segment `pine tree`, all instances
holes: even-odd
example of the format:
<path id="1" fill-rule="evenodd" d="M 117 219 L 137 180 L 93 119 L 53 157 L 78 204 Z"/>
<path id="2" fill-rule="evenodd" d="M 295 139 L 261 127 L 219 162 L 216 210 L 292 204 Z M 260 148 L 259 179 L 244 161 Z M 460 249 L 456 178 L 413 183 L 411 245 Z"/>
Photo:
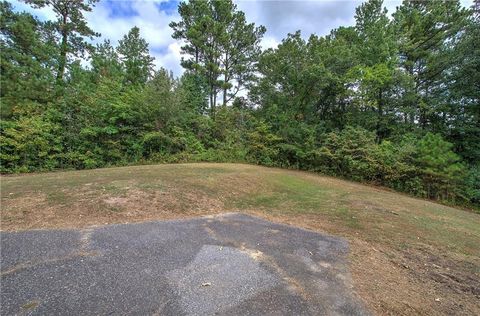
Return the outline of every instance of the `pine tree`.
<path id="1" fill-rule="evenodd" d="M 137 85 L 144 85 L 151 76 L 153 69 L 153 62 L 154 58 L 149 55 L 148 43 L 144 39 L 140 37 L 140 31 L 138 27 L 134 27 L 119 41 L 119 45 L 117 48 L 117 52 L 121 59 L 125 74 L 125 80 L 126 84 Z"/>
<path id="2" fill-rule="evenodd" d="M 1 117 L 13 115 L 13 110 L 23 112 L 28 111 L 25 101 L 35 102 L 36 106 L 31 110 L 38 111 L 38 103 L 45 104 L 50 101 L 52 97 L 54 78 L 52 74 L 55 66 L 55 60 L 51 57 L 57 53 L 53 37 L 47 24 L 41 22 L 28 13 L 17 13 L 12 10 L 11 4 L 4 2 L 0 2 L 0 68 L 1 74 L 0 79 Z"/>
<path id="3" fill-rule="evenodd" d="M 396 37 L 399 43 L 401 66 L 412 81 L 412 89 L 405 93 L 409 106 L 415 109 L 410 118 L 411 123 L 418 122 L 422 129 L 439 129 L 438 121 L 445 121 L 446 115 L 444 107 L 445 83 L 446 73 L 451 71 L 453 64 L 452 54 L 456 39 L 466 24 L 468 11 L 462 8 L 459 1 L 430 1 L 408 0 L 403 2 L 394 14 L 396 30 Z"/>
<path id="4" fill-rule="evenodd" d="M 56 75 L 57 83 L 61 85 L 65 74 L 65 70 L 68 65 L 69 54 L 74 57 L 84 57 L 86 52 L 92 50 L 92 45 L 87 42 L 86 38 L 91 39 L 99 34 L 93 31 L 88 25 L 84 16 L 84 12 L 89 12 L 98 0 L 80 0 L 76 1 L 68 0 L 25 0 L 25 2 L 31 4 L 34 8 L 50 7 L 57 16 L 57 20 L 52 23 L 53 27 L 60 36 L 58 63 L 58 67 Z"/>
<path id="5" fill-rule="evenodd" d="M 194 1 L 180 3 L 178 12 L 183 19 L 179 22 L 172 22 L 170 25 L 174 31 L 172 38 L 184 40 L 186 44 L 182 48 L 182 52 L 190 56 L 182 61 L 182 66 L 196 74 L 202 76 L 207 84 L 211 114 L 215 114 L 218 93 L 222 90 L 224 106 L 250 81 L 254 72 L 258 55 L 260 51 L 259 43 L 266 29 L 262 26 L 256 28 L 254 24 L 247 24 L 244 13 L 237 10 L 237 6 L 230 0 L 226 1 L 211 0 L 207 1 L 194 0 Z"/>
<path id="6" fill-rule="evenodd" d="M 97 45 L 91 57 L 92 70 L 97 77 L 121 77 L 123 72 L 122 67 L 119 56 L 114 48 L 111 44 L 109 40 L 106 40 L 102 43 Z"/>
<path id="7" fill-rule="evenodd" d="M 387 15 L 387 11 L 383 6 L 383 0 L 369 0 L 357 8 L 355 17 L 356 21 L 356 28 L 359 40 L 358 47 L 360 65 L 353 69 L 354 77 L 359 80 L 360 86 L 359 92 L 366 103 L 368 112 L 368 107 L 373 107 L 377 113 L 376 118 L 375 128 L 377 132 L 377 139 L 380 141 L 388 135 L 388 128 L 384 116 L 388 112 L 386 108 L 388 95 L 394 82 L 395 71 L 397 60 L 397 49 L 392 26 Z"/>

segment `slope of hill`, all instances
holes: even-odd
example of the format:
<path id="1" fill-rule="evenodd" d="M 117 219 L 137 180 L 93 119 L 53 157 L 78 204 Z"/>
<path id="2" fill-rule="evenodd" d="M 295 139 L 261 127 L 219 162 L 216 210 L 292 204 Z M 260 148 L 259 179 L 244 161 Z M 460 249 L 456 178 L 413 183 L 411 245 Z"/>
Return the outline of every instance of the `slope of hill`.
<path id="1" fill-rule="evenodd" d="M 13 176 L 2 176 L 1 181 L 1 228 L 8 231 L 30 229 L 84 227 L 94 225 L 187 217 L 233 211 L 249 213 L 273 220 L 345 237 L 350 241 L 350 260 L 355 289 L 371 309 L 378 314 L 470 314 L 480 314 L 480 215 L 377 188 L 309 173 L 239 164 L 180 164 L 176 165 L 153 165 Z"/>

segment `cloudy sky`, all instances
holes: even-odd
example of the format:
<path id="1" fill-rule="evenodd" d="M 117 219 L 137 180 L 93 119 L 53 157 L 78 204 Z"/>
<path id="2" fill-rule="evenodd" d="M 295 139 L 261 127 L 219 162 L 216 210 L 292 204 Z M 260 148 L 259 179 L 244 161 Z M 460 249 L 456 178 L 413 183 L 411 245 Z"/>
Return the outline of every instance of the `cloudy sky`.
<path id="1" fill-rule="evenodd" d="M 101 34 L 101 38 L 97 39 L 96 42 L 109 38 L 114 45 L 134 26 L 138 26 L 141 31 L 141 35 L 149 42 L 151 54 L 155 57 L 155 62 L 158 67 L 163 67 L 173 71 L 175 75 L 180 75 L 182 71 L 180 64 L 180 44 L 171 38 L 171 30 L 168 25 L 172 21 L 179 21 L 177 10 L 178 1 L 152 0 L 104 0 L 97 3 L 93 11 L 87 14 L 87 20 L 92 29 Z M 312 33 L 320 35 L 328 34 L 331 29 L 341 26 L 353 25 L 355 9 L 363 1 L 359 0 L 276 0 L 241 0 L 236 2 L 239 9 L 245 12 L 248 21 L 266 26 L 267 32 L 262 42 L 263 48 L 274 47 L 289 33 L 301 30 L 303 35 L 307 37 Z M 33 13 L 43 20 L 48 19 L 54 19 L 53 13 L 48 9 L 35 10 L 20 1 L 15 0 L 11 3 L 17 11 L 28 11 Z M 385 0 L 384 3 L 391 14 L 402 0 Z M 470 6 L 474 0 L 461 0 L 463 6 Z"/>

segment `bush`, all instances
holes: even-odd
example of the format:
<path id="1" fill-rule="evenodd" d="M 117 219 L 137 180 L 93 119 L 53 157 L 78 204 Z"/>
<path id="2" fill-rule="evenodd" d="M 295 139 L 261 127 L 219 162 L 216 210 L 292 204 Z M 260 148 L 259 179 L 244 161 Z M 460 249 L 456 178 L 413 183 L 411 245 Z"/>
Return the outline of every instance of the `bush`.
<path id="1" fill-rule="evenodd" d="M 420 173 L 426 192 L 426 197 L 445 200 L 453 200 L 457 197 L 462 195 L 458 190 L 458 187 L 465 172 L 465 167 L 459 162 L 461 158 L 452 151 L 453 145 L 443 139 L 440 135 L 428 133 L 417 143 L 417 153 L 415 161 Z"/>
<path id="2" fill-rule="evenodd" d="M 270 131 L 270 126 L 261 120 L 257 125 L 252 131 L 248 133 L 247 138 L 247 146 L 246 157 L 249 162 L 270 166 L 274 165 L 278 157 L 279 153 L 279 149 L 277 145 L 281 139 Z"/>
<path id="3" fill-rule="evenodd" d="M 5 173 L 51 170 L 58 166 L 58 156 L 62 149 L 60 138 L 57 136 L 59 132 L 59 126 L 46 121 L 40 116 L 35 116 L 31 117 L 22 117 L 15 121 L 2 121 L 0 129 L 0 143 L 1 151 L 0 155 L 1 171 Z"/>
<path id="4" fill-rule="evenodd" d="M 480 165 L 478 165 L 471 167 L 468 171 L 468 175 L 465 180 L 465 189 L 466 187 L 465 193 L 466 197 L 469 201 L 471 203 L 475 205 L 480 205 Z"/>
<path id="5" fill-rule="evenodd" d="M 339 133 L 330 133 L 326 135 L 323 146 L 316 152 L 318 161 L 317 165 L 319 170 L 325 173 L 333 175 L 338 175 L 360 181 L 372 181 L 376 179 L 376 175 L 375 160 L 373 154 L 376 149 L 375 138 L 375 134 L 361 128 L 348 127 Z"/>

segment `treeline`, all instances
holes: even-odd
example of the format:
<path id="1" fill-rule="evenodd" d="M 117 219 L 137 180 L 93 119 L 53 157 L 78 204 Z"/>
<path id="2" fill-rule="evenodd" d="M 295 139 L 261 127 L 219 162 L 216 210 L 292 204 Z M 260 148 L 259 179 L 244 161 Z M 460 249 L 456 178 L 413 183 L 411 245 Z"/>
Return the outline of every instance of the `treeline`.
<path id="1" fill-rule="evenodd" d="M 0 3 L 1 87 L 0 161 L 2 174 L 60 169 L 80 169 L 148 162 L 176 162 L 199 161 L 244 162 L 316 171 L 345 178 L 382 185 L 419 196 L 460 204 L 480 205 L 480 2 L 476 1 L 472 8 L 462 8 L 458 1 L 404 1 L 391 18 L 379 0 L 369 0 L 356 9 L 355 26 L 337 28 L 324 37 L 312 35 L 306 41 L 299 32 L 288 35 L 277 48 L 261 51 L 260 42 L 266 29 L 247 22 L 245 15 L 230 1 L 191 1 L 179 4 L 180 22 L 171 22 L 172 36 L 184 43 L 182 65 L 186 72 L 178 79 L 164 69 L 154 70 L 147 43 L 136 26 L 117 43 L 104 42 L 93 47 L 92 39 L 99 35 L 87 25 L 83 13 L 92 9 L 96 1 L 28 0 L 35 7 L 49 6 L 59 18 L 54 21 L 40 21 L 29 13 L 16 12 L 8 2 Z"/>

